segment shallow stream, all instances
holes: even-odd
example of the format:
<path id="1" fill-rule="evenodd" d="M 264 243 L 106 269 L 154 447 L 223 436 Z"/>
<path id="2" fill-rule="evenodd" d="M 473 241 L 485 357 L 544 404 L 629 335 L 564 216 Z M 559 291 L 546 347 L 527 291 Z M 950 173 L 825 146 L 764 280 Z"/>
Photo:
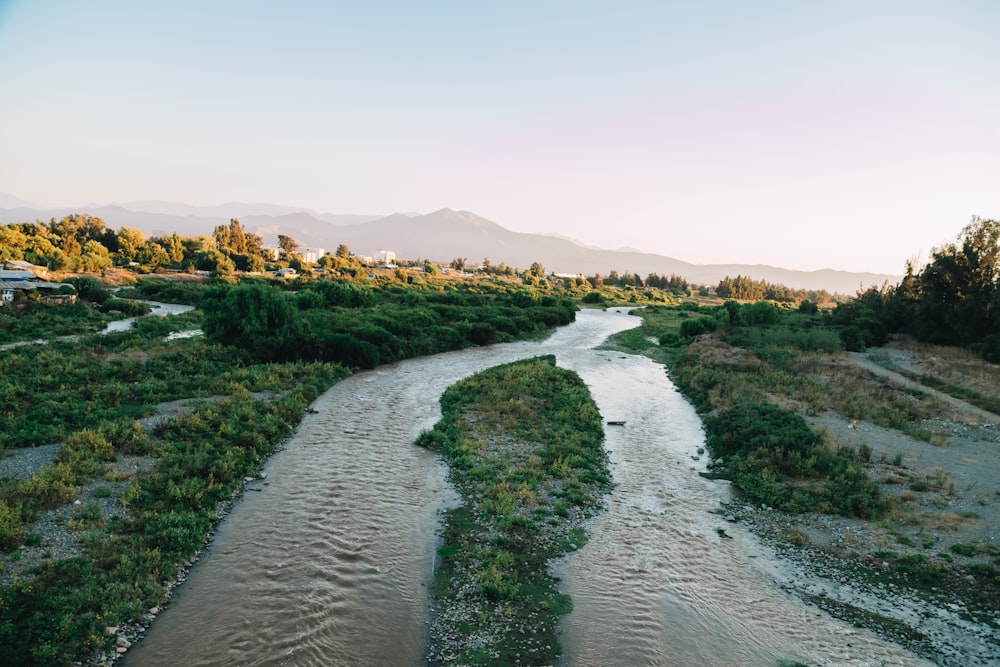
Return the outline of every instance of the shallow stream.
<path id="1" fill-rule="evenodd" d="M 698 416 L 672 386 L 662 367 L 642 357 L 594 349 L 609 335 L 639 323 L 622 311 L 587 311 L 544 342 L 498 345 L 416 359 L 351 376 L 321 395 L 294 435 L 265 467 L 266 479 L 252 482 L 243 498 L 218 527 L 211 546 L 143 639 L 126 654 L 128 667 L 168 665 L 421 665 L 430 611 L 427 584 L 432 574 L 440 509 L 457 501 L 442 461 L 412 442 L 440 417 L 438 398 L 455 381 L 491 366 L 541 354 L 555 354 L 560 365 L 578 372 L 589 386 L 605 419 L 628 421 L 624 427 L 607 426 L 607 445 L 616 486 L 608 498 L 608 510 L 591 521 L 592 541 L 556 565 L 575 607 L 563 624 L 565 665 L 776 665 L 778 660 L 797 660 L 810 665 L 921 665 L 925 662 L 874 635 L 831 618 L 781 589 L 772 573 L 782 566 L 752 536 L 715 513 L 729 494 L 728 485 L 699 477 L 705 459 L 693 460 L 704 441 Z"/>

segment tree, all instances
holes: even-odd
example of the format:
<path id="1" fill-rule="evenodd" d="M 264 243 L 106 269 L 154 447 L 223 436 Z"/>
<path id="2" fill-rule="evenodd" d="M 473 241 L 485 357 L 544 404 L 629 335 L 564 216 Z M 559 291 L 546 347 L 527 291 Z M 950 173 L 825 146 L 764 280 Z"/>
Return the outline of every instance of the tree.
<path id="1" fill-rule="evenodd" d="M 913 331 L 919 338 L 933 342 L 964 345 L 976 343 L 1000 329 L 1000 289 L 997 282 L 1000 277 L 1000 222 L 974 217 L 971 223 L 963 229 L 956 244 L 949 244 L 933 251 L 933 259 L 919 275 L 919 294 Z"/>
<path id="2" fill-rule="evenodd" d="M 545 270 L 543 266 L 540 262 L 535 261 L 531 265 L 529 269 L 528 273 L 538 278 L 541 278 L 545 276 Z"/>
<path id="3" fill-rule="evenodd" d="M 96 240 L 88 240 L 82 249 L 83 251 L 81 256 L 82 264 L 81 268 L 85 271 L 96 271 L 106 269 L 112 266 L 113 263 L 107 248 Z"/>
<path id="4" fill-rule="evenodd" d="M 462 257 L 451 260 L 450 267 L 455 270 L 461 272 L 465 270 L 467 259 Z"/>
<path id="5" fill-rule="evenodd" d="M 335 257 L 347 260 L 350 259 L 350 252 L 348 246 L 345 244 L 339 244 L 335 252 Z"/>
<path id="6" fill-rule="evenodd" d="M 298 253 L 299 244 L 291 237 L 286 235 L 278 234 L 278 242 L 284 256 L 287 258 L 291 255 Z"/>
<path id="7" fill-rule="evenodd" d="M 145 241 L 144 235 L 138 230 L 125 227 L 121 227 L 117 234 L 118 254 L 120 263 L 125 264 L 135 260 Z"/>

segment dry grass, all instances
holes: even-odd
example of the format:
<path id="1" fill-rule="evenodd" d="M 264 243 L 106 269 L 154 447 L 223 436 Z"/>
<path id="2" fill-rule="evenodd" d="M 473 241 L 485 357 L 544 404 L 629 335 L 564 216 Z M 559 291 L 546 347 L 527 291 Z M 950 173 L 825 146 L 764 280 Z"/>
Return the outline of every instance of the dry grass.
<path id="1" fill-rule="evenodd" d="M 966 388 L 988 397 L 1000 400 L 1000 365 L 986 362 L 976 354 L 966 349 L 955 347 L 934 345 L 918 342 L 908 337 L 900 337 L 893 341 L 893 347 L 913 354 L 913 371 L 920 374 L 934 376 L 947 383 Z"/>

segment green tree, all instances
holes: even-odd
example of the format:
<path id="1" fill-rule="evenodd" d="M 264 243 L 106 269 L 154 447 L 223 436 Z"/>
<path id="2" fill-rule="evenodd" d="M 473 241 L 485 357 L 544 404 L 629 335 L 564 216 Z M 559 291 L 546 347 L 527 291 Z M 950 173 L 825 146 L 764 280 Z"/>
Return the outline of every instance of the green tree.
<path id="1" fill-rule="evenodd" d="M 279 234 L 278 237 L 279 246 L 282 251 L 284 256 L 287 258 L 298 252 L 299 245 L 292 237 L 285 235 Z"/>
<path id="2" fill-rule="evenodd" d="M 964 345 L 975 343 L 1000 330 L 1000 308 L 998 302 L 998 278 L 1000 274 L 1000 222 L 975 217 L 959 236 L 958 243 L 947 245 L 934 251 L 932 260 L 921 273 L 919 279 L 920 294 L 916 306 L 914 333 L 920 338 L 933 342 Z"/>
<path id="3" fill-rule="evenodd" d="M 126 227 L 121 227 L 116 235 L 118 247 L 117 253 L 121 264 L 126 264 L 135 260 L 145 242 L 145 236 L 138 230 Z"/>

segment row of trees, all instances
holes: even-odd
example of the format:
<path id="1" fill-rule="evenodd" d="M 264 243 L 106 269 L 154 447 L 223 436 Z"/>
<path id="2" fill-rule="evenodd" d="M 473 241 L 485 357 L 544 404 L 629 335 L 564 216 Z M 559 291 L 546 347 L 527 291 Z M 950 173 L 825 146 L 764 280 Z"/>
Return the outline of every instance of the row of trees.
<path id="1" fill-rule="evenodd" d="M 719 282 L 716 288 L 716 295 L 721 298 L 749 301 L 758 301 L 765 300 L 783 303 L 796 303 L 807 301 L 814 303 L 831 303 L 836 297 L 825 290 L 815 290 L 795 289 L 779 284 L 773 284 L 763 280 L 756 280 L 746 276 L 739 275 L 734 278 L 727 276 Z"/>
<path id="2" fill-rule="evenodd" d="M 228 272 L 236 270 L 252 272 L 264 270 L 265 254 L 261 237 L 246 231 L 238 220 L 232 219 L 229 224 L 216 226 L 211 236 L 181 237 L 175 232 L 169 235 L 148 238 L 139 230 L 126 227 L 115 230 L 106 226 L 102 218 L 74 213 L 59 220 L 53 219 L 46 223 L 40 221 L 0 225 L 0 261 L 23 260 L 58 271 L 97 272 L 116 266 L 140 265 L 149 268 L 166 267 Z M 285 245 L 291 250 L 285 254 L 287 259 L 294 259 L 298 246 L 290 237 L 285 237 Z"/>
<path id="3" fill-rule="evenodd" d="M 878 323 L 889 332 L 909 333 L 921 340 L 933 343 L 963 346 L 976 349 L 990 361 L 1000 362 L 1000 221 L 974 217 L 958 236 L 956 241 L 933 251 L 931 261 L 918 272 L 912 263 L 907 263 L 905 276 L 897 286 L 873 287 L 859 294 L 850 314 L 852 319 Z"/>

